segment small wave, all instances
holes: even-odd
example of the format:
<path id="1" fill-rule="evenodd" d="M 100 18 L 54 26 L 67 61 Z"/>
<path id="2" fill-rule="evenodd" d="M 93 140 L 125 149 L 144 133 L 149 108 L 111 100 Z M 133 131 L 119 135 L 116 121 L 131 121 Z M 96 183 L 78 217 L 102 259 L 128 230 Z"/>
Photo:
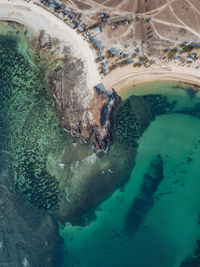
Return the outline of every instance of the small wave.
<path id="1" fill-rule="evenodd" d="M 97 158 L 97 153 L 95 153 L 93 154 L 88 157 L 84 159 L 85 162 L 93 164 L 96 162 Z"/>

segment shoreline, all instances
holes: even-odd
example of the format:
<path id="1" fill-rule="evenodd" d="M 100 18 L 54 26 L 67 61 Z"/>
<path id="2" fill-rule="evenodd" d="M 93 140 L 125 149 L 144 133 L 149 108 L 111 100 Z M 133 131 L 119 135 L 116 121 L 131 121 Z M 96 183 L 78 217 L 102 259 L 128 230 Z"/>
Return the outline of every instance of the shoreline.
<path id="1" fill-rule="evenodd" d="M 195 85 L 200 85 L 200 70 L 190 66 L 180 66 L 174 62 L 170 62 L 167 64 L 155 64 L 147 68 L 143 67 L 135 68 L 131 64 L 121 68 L 118 68 L 114 70 L 102 79 L 98 71 L 98 65 L 95 61 L 96 56 L 95 51 L 91 49 L 88 42 L 79 34 L 73 29 L 51 13 L 40 6 L 32 2 L 26 2 L 23 0 L 1 0 L 0 21 L 11 21 L 19 23 L 32 29 L 37 35 L 43 29 L 50 37 L 59 39 L 62 44 L 69 46 L 74 56 L 81 59 L 84 63 L 84 70 L 86 77 L 86 84 L 92 96 L 93 94 L 93 87 L 102 82 L 107 90 L 110 91 L 113 89 L 120 95 L 129 88 L 137 84 L 158 81 L 178 81 Z"/>
<path id="2" fill-rule="evenodd" d="M 31 29 L 36 33 L 39 34 L 42 29 L 52 38 L 56 38 L 65 46 L 69 46 L 73 54 L 77 59 L 81 59 L 84 63 L 84 70 L 86 77 L 86 81 L 88 89 L 89 89 L 93 95 L 93 87 L 97 84 L 101 82 L 101 78 L 99 73 L 97 64 L 95 62 L 95 52 L 89 47 L 89 43 L 83 39 L 81 35 L 76 33 L 76 31 L 66 24 L 61 20 L 48 11 L 43 8 L 32 2 L 26 2 L 22 0 L 1 0 L 0 21 L 10 21 L 17 22 Z"/>
<path id="3" fill-rule="evenodd" d="M 162 66 L 153 66 L 148 69 L 143 67 L 139 68 L 134 68 L 130 65 L 123 68 L 117 69 L 115 70 L 103 79 L 105 86 L 108 90 L 114 89 L 119 95 L 123 94 L 125 91 L 133 86 L 144 83 L 160 81 L 174 81 L 186 83 L 191 84 L 195 86 L 200 86 L 200 71 L 191 67 L 191 68 L 177 66 L 175 63 L 170 65 Z M 121 77 L 118 80 L 117 77 Z M 121 72 L 121 76 L 119 75 Z"/>

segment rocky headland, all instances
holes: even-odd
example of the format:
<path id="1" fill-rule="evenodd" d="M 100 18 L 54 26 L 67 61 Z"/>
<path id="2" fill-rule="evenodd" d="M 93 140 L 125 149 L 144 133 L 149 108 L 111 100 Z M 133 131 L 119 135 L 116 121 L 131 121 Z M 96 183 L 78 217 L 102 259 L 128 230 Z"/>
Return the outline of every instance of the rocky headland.
<path id="1" fill-rule="evenodd" d="M 84 69 L 84 64 L 80 59 L 77 59 L 67 62 L 63 66 L 59 66 L 53 71 L 53 75 L 49 77 L 49 81 L 59 116 L 61 126 L 65 131 L 69 132 L 74 136 L 78 136 L 84 139 L 84 141 L 93 144 L 96 150 L 106 150 L 108 146 L 112 142 L 111 119 L 113 111 L 121 101 L 121 98 L 114 92 L 107 91 L 103 88 L 96 86 L 92 90 L 87 87 Z"/>
<path id="2" fill-rule="evenodd" d="M 102 84 L 98 84 L 91 89 L 87 86 L 86 77 L 86 72 L 84 62 L 80 59 L 75 58 L 69 49 L 65 47 L 62 54 L 58 60 L 53 62 L 47 76 L 47 81 L 52 94 L 58 115 L 61 128 L 68 133 L 75 137 L 80 137 L 86 142 L 93 146 L 94 151 L 105 150 L 109 147 L 109 150 L 107 154 L 100 153 L 92 156 L 94 163 L 89 167 L 88 163 L 90 159 L 78 161 L 72 167 L 68 168 L 68 179 L 61 182 L 65 197 L 60 200 L 59 208 L 56 212 L 57 217 L 64 223 L 67 220 L 74 224 L 83 224 L 87 223 L 94 218 L 92 210 L 113 192 L 127 181 L 134 163 L 134 157 L 136 153 L 139 139 L 150 123 L 157 115 L 168 112 L 173 108 L 173 104 L 168 103 L 167 98 L 159 95 L 150 95 L 143 97 L 139 97 L 133 96 L 122 103 L 121 97 L 113 90 L 108 92 Z M 44 55 L 48 55 L 52 50 L 52 46 L 48 44 L 54 42 L 45 36 L 45 32 L 42 32 L 39 39 L 39 50 L 40 58 L 45 58 Z"/>
<path id="3" fill-rule="evenodd" d="M 10 166 L 14 182 L 19 191 L 31 202 L 35 204 L 38 208 L 55 212 L 58 219 L 64 223 L 68 220 L 75 223 L 82 223 L 82 218 L 113 192 L 125 183 L 129 177 L 132 169 L 139 139 L 152 120 L 162 112 L 168 112 L 170 106 L 166 98 L 158 95 L 154 96 L 138 97 L 134 96 L 121 103 L 121 98 L 113 91 L 106 91 L 102 84 L 97 84 L 92 90 L 87 83 L 85 66 L 83 61 L 74 57 L 70 50 L 56 39 L 50 38 L 45 32 L 41 32 L 37 39 L 30 43 L 31 56 L 23 56 L 17 48 L 15 41 L 2 40 L 2 58 L 1 71 L 4 83 L 1 91 L 2 95 L 2 114 L 1 129 L 6 149 L 12 152 L 12 159 Z M 85 145 L 77 140 L 73 141 L 63 131 L 80 138 L 91 145 Z M 98 150 L 105 150 L 110 148 L 106 155 Z M 8 83 L 10 76 L 11 72 L 13 76 L 12 83 Z M 23 107 L 23 113 L 15 111 Z M 91 143 L 96 153 L 92 154 Z M 7 121 L 13 121 L 8 126 Z M 17 82 L 20 76 L 21 83 Z M 5 104 L 10 101 L 10 106 Z M 16 64 L 10 64 L 10 60 Z M 20 94 L 20 98 L 16 97 Z"/>
<path id="4" fill-rule="evenodd" d="M 64 198 L 60 202 L 60 207 L 56 212 L 57 215 L 62 222 L 69 221 L 73 224 L 84 225 L 88 223 L 95 218 L 93 212 L 97 206 L 114 192 L 118 188 L 123 187 L 130 177 L 131 171 L 134 165 L 135 158 L 140 138 L 151 122 L 158 114 L 170 112 L 173 107 L 173 103 L 169 103 L 166 97 L 158 95 L 149 95 L 145 97 L 133 96 L 118 105 L 113 115 L 112 124 L 112 128 L 113 143 L 106 154 L 102 153 L 94 154 L 86 159 L 85 160 L 76 162 L 73 169 L 68 169 L 68 175 L 71 171 L 70 177 L 66 182 L 64 186 L 66 189 L 65 193 L 68 198 L 67 202 Z M 155 109 L 155 101 L 157 101 L 159 108 Z"/>

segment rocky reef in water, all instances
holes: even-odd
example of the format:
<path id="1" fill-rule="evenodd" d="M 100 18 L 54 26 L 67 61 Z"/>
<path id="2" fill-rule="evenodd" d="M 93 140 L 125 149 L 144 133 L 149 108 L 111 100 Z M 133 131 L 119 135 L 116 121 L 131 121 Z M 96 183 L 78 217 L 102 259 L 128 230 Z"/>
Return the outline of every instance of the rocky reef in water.
<path id="1" fill-rule="evenodd" d="M 142 185 L 141 189 L 138 195 L 134 200 L 130 209 L 127 213 L 126 217 L 125 226 L 125 233 L 129 235 L 132 235 L 138 231 L 142 224 L 147 214 L 154 204 L 154 194 L 156 191 L 159 185 L 162 181 L 164 178 L 163 163 L 162 156 L 158 155 L 153 159 L 152 159 L 148 169 L 145 173 L 144 176 L 144 181 Z"/>
<path id="2" fill-rule="evenodd" d="M 76 224 L 84 224 L 88 219 L 85 214 L 92 218 L 90 211 L 92 210 L 115 190 L 124 184 L 128 179 L 134 163 L 134 156 L 136 152 L 138 140 L 155 116 L 163 112 L 168 112 L 170 105 L 165 97 L 157 95 L 156 96 L 138 97 L 134 96 L 121 103 L 121 99 L 114 91 L 108 92 L 101 84 L 97 86 L 92 90 L 87 87 L 86 80 L 86 74 L 84 68 L 84 63 L 80 59 L 74 58 L 71 52 L 67 47 L 63 47 L 62 53 L 58 55 L 60 43 L 56 40 L 52 39 L 42 31 L 34 46 L 36 52 L 39 65 L 43 65 L 48 70 L 45 75 L 53 97 L 61 128 L 75 136 L 81 137 L 87 142 L 93 145 L 96 150 L 105 150 L 109 145 L 110 148 L 107 154 L 100 153 L 93 156 L 97 158 L 95 164 L 88 165 L 87 161 L 77 159 L 77 163 L 68 167 L 66 176 L 60 181 L 56 190 L 51 186 L 54 199 L 58 201 L 55 212 L 60 221 L 64 222 L 67 220 Z M 44 198 L 44 205 L 42 202 L 40 207 L 52 208 Z M 156 102 L 158 107 L 155 111 L 155 104 Z M 42 179 L 42 183 L 45 183 L 45 179 Z M 57 192 L 61 197 L 57 197 Z"/>
<path id="3" fill-rule="evenodd" d="M 10 178 L 7 170 L 5 170 L 0 173 L 0 250 L 0 266 L 5 267 L 16 267 L 20 266 L 39 267 L 59 267 L 62 259 L 61 253 L 59 251 L 62 241 L 57 232 L 57 227 L 55 223 L 47 212 L 39 210 L 33 205 L 24 201 L 24 199 L 16 190 Z"/>
<path id="4" fill-rule="evenodd" d="M 11 262 L 18 257 L 18 262 L 15 266 L 21 266 L 21 261 L 28 262 L 32 266 L 56 267 L 58 263 L 56 260 L 57 244 L 56 226 L 47 211 L 55 216 L 61 222 L 69 221 L 74 224 L 86 224 L 94 218 L 93 210 L 113 192 L 124 185 L 129 178 L 133 165 L 139 139 L 156 115 L 171 111 L 172 105 L 168 103 L 166 98 L 161 96 L 131 97 L 122 103 L 120 97 L 114 92 L 107 92 L 102 86 L 98 86 L 91 91 L 87 88 L 83 61 L 73 58 L 69 50 L 64 47 L 64 55 L 57 56 L 56 47 L 59 43 L 58 40 L 53 40 L 42 31 L 39 38 L 31 44 L 37 54 L 30 64 L 29 58 L 17 49 L 17 40 L 2 38 L 0 50 L 0 90 L 0 117 L 1 149 L 8 154 L 10 174 L 18 191 L 23 194 L 24 198 L 15 195 L 13 185 L 7 190 L 3 185 L 2 198 L 10 198 L 6 206 L 2 205 L 2 215 L 5 211 L 5 217 L 2 221 L 2 232 L 5 236 L 5 247 L 1 259 L 6 262 L 6 256 Z M 66 172 L 58 177 L 49 171 L 48 164 L 49 154 L 54 160 L 63 149 L 64 132 L 58 127 L 58 123 L 67 131 L 76 136 L 82 137 L 86 141 L 91 143 L 96 149 L 106 149 L 108 145 L 112 144 L 107 154 L 103 153 L 94 154 L 90 156 L 78 156 L 78 144 L 75 151 L 76 159 L 70 159 L 61 171 Z M 7 233 L 20 233 L 15 239 L 9 239 Z M 72 154 L 73 143 L 68 142 L 67 147 L 69 154 Z M 14 221 L 19 225 L 23 225 L 22 229 L 16 228 Z M 6 224 L 13 229 L 6 231 Z M 13 251 L 13 257 L 9 255 L 7 251 Z M 50 65 L 48 72 L 44 70 Z M 57 168 L 60 161 L 55 162 Z M 43 82 L 45 75 L 47 83 Z M 49 241 L 55 239 L 55 244 Z M 51 91 L 47 89 L 49 83 Z M 55 110 L 59 116 L 58 121 Z M 158 104 L 156 110 L 154 104 Z M 38 262 L 42 258 L 42 264 Z M 33 204 L 26 203 L 27 200 Z"/>
<path id="5" fill-rule="evenodd" d="M 200 240 L 197 240 L 197 247 L 195 252 L 194 255 L 190 256 L 189 256 L 181 263 L 179 267 L 199 267 L 200 265 Z"/>
<path id="6" fill-rule="evenodd" d="M 10 166 L 14 182 L 19 191 L 23 193 L 26 198 L 40 209 L 48 210 L 56 213 L 57 217 L 64 222 L 68 220 L 72 221 L 76 218 L 81 218 L 123 184 L 129 177 L 133 164 L 137 146 L 137 142 L 158 111 L 152 110 L 156 100 L 160 105 L 159 111 L 169 109 L 169 105 L 166 99 L 160 96 L 138 97 L 132 97 L 120 104 L 121 98 L 114 92 L 108 92 L 100 85 L 95 88 L 93 92 L 87 88 L 83 62 L 72 57 L 71 52 L 65 47 L 62 55 L 58 56 L 56 47 L 60 45 L 57 40 L 53 40 L 42 31 L 39 38 L 31 44 L 36 54 L 30 65 L 29 58 L 21 54 L 17 47 L 17 41 L 2 38 L 2 46 L 0 50 L 1 61 L 0 68 L 0 77 L 2 81 L 1 89 L 0 114 L 1 121 L 0 128 L 2 139 L 1 148 L 10 152 Z M 64 131 L 58 128 L 58 123 L 66 130 L 74 135 L 82 137 L 86 141 L 94 145 L 95 149 L 106 149 L 109 144 L 113 143 L 106 155 L 102 153 L 94 155 L 97 159 L 95 164 L 88 164 L 89 159 L 77 158 L 75 162 L 68 162 L 65 175 L 57 176 L 49 172 L 47 165 L 49 154 L 54 155 L 63 149 Z M 51 84 L 50 91 L 44 81 L 45 76 L 47 82 Z M 59 116 L 58 120 L 55 110 Z M 49 53 L 53 54 L 49 58 Z M 47 68 L 48 64 L 52 67 Z"/>
<path id="7" fill-rule="evenodd" d="M 165 114 L 172 111 L 175 104 L 175 102 L 169 103 L 166 96 L 159 95 L 155 95 L 135 96 L 133 95 L 123 102 L 119 106 L 116 110 L 114 116 L 114 140 L 122 144 L 127 144 L 135 149 L 137 148 L 139 138 L 141 137 L 145 130 L 149 125 L 151 121 L 155 119 L 157 115 Z"/>
<path id="8" fill-rule="evenodd" d="M 137 148 L 140 138 L 151 122 L 155 118 L 156 113 L 167 112 L 172 105 L 168 102 L 165 96 L 149 96 L 148 99 L 143 97 L 133 96 L 121 103 L 115 110 L 112 123 L 113 143 L 112 145 L 106 154 L 93 155 L 95 158 L 95 163 L 88 165 L 87 162 L 80 162 L 78 166 L 79 170 L 66 182 L 65 186 L 69 200 L 69 202 L 61 201 L 60 208 L 57 213 L 62 222 L 69 221 L 73 224 L 85 225 L 95 218 L 93 212 L 98 204 L 106 199 L 113 192 L 118 188 L 122 188 L 128 180 L 134 164 L 134 159 L 137 152 Z M 155 111 L 153 109 L 156 99 L 159 99 L 160 109 Z M 76 177 L 80 175 L 80 179 Z"/>
<path id="9" fill-rule="evenodd" d="M 10 156 L 9 161 L 14 183 L 18 190 L 24 194 L 28 200 L 40 208 L 45 210 L 49 210 L 59 205 L 59 194 L 58 181 L 51 175 L 47 172 L 47 153 L 49 147 L 53 148 L 52 143 L 59 147 L 59 136 L 61 136 L 61 130 L 57 127 L 58 122 L 53 108 L 53 102 L 50 94 L 43 86 L 42 79 L 39 71 L 36 67 L 31 65 L 26 57 L 20 53 L 17 48 L 17 41 L 13 38 L 5 38 L 1 36 L 0 60 L 0 78 L 1 82 L 0 89 L 0 94 L 1 98 L 0 105 L 0 117 L 1 149 L 7 151 Z M 40 133 L 45 130 L 44 134 Z"/>

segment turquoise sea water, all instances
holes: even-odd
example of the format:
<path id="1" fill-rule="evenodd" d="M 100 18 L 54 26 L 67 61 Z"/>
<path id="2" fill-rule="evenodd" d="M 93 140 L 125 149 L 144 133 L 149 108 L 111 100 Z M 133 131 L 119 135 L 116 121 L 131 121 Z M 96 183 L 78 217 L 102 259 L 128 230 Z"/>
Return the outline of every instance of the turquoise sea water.
<path id="1" fill-rule="evenodd" d="M 132 171 L 130 179 L 123 190 L 118 190 L 96 209 L 96 220 L 84 227 L 73 226 L 69 223 L 60 231 L 65 241 L 66 257 L 63 266 L 100 267 L 108 267 L 112 266 L 119 267 L 125 266 L 130 267 L 155 267 L 159 266 L 170 267 L 178 267 L 185 258 L 193 254 L 197 245 L 197 241 L 200 236 L 200 172 L 199 168 L 200 148 L 200 121 L 196 113 L 191 116 L 184 111 L 192 108 L 200 102 L 199 93 L 193 96 L 183 89 L 191 86 L 167 82 L 138 85 L 129 91 L 129 95 L 134 94 L 138 95 L 145 94 L 164 94 L 171 100 L 176 100 L 175 112 L 171 114 L 159 115 L 150 125 L 140 140 L 135 165 Z M 151 164 L 158 155 L 162 158 L 163 176 L 156 189 L 151 192 L 151 182 L 148 178 L 147 173 L 152 173 Z M 144 190 L 149 188 L 149 192 L 144 194 Z M 128 97 L 125 93 L 124 98 Z"/>
<path id="2" fill-rule="evenodd" d="M 179 267 L 182 261 L 193 254 L 197 246 L 197 241 L 200 237 L 200 173 L 199 169 L 200 149 L 200 93 L 196 92 L 190 85 L 172 82 L 159 82 L 139 85 L 129 89 L 123 95 L 123 100 L 132 95 L 161 94 L 167 96 L 169 102 L 177 101 L 172 113 L 157 116 L 140 139 L 134 166 L 131 171 L 130 178 L 123 188 L 117 190 L 111 195 L 94 210 L 96 216 L 84 226 L 71 225 L 68 221 L 64 227 L 60 227 L 60 233 L 64 240 L 63 250 L 64 260 L 62 267 L 158 267 Z M 120 150 L 114 145 L 106 155 L 92 154 L 91 149 L 80 141 L 64 134 L 58 125 L 58 121 L 52 97 L 47 85 L 43 79 L 43 70 L 35 64 L 33 57 L 29 53 L 27 40 L 32 38 L 32 33 L 14 24 L 0 24 L 0 77 L 1 81 L 0 90 L 0 149 L 1 169 L 5 163 L 9 169 L 16 186 L 24 196 L 40 208 L 48 209 L 52 207 L 56 208 L 59 201 L 59 195 L 58 182 L 66 191 L 66 202 L 69 207 L 77 189 L 83 186 L 86 197 L 86 203 L 90 204 L 93 200 L 87 198 L 87 194 L 92 193 L 94 185 L 100 186 L 108 180 L 108 185 L 111 189 L 110 181 L 120 180 L 118 176 L 128 174 L 134 160 L 131 156 L 132 152 L 123 150 L 123 156 L 119 156 Z M 88 186 L 87 181 L 93 182 Z"/>

